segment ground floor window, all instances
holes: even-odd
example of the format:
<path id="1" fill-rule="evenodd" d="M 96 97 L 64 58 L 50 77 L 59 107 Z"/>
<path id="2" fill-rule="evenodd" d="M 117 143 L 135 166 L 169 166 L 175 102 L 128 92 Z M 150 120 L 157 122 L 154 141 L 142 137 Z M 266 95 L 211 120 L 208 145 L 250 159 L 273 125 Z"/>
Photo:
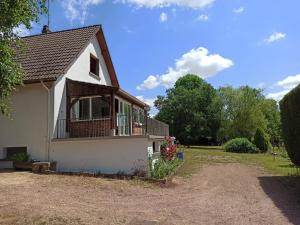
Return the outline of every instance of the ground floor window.
<path id="1" fill-rule="evenodd" d="M 110 118 L 110 106 L 111 108 L 110 100 L 110 96 L 97 96 L 93 97 L 87 97 L 81 98 L 72 106 L 71 111 L 71 119 L 74 120 L 93 120 L 97 119 Z"/>

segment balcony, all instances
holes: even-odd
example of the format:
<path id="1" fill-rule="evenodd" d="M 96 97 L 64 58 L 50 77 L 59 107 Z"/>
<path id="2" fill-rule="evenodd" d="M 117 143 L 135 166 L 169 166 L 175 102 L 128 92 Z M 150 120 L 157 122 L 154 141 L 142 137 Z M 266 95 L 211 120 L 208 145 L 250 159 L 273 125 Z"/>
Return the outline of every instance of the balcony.
<path id="1" fill-rule="evenodd" d="M 169 136 L 169 126 L 163 122 L 147 117 L 146 124 L 139 124 L 131 121 L 131 119 L 123 115 L 117 117 L 116 129 L 111 129 L 111 118 L 106 118 L 94 120 L 81 120 L 79 121 L 67 119 L 59 119 L 57 122 L 54 139 L 82 138 L 112 137 L 117 136 L 150 136 L 160 136 L 162 137 Z"/>

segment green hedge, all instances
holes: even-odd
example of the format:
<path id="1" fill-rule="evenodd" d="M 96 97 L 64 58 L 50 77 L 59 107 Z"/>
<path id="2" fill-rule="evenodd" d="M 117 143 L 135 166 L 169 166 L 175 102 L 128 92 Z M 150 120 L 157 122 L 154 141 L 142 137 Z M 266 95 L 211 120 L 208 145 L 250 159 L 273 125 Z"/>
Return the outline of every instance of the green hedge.
<path id="1" fill-rule="evenodd" d="M 283 136 L 284 142 L 289 156 L 291 160 L 295 165 L 300 166 L 300 85 L 294 89 L 283 98 L 280 103 L 281 116 Z"/>
<path id="2" fill-rule="evenodd" d="M 246 138 L 236 138 L 231 140 L 226 143 L 225 142 L 224 148 L 226 152 L 243 153 L 257 153 L 259 152 L 255 145 L 252 143 Z"/>

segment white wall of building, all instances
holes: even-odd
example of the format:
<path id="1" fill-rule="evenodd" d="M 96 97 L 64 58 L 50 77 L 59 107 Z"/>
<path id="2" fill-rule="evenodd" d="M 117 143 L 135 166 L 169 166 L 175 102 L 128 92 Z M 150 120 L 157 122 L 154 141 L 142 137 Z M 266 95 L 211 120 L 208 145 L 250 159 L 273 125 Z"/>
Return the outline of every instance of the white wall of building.
<path id="1" fill-rule="evenodd" d="M 71 65 L 67 72 L 65 76 L 70 79 L 85 82 L 111 86 L 111 82 L 109 74 L 103 57 L 101 51 L 98 41 L 96 37 L 93 37 L 90 42 L 87 46 L 81 53 L 74 63 Z M 100 63 L 99 70 L 99 77 L 90 74 L 90 54 L 92 54 L 98 58 Z"/>
<path id="2" fill-rule="evenodd" d="M 114 174 L 119 172 L 132 173 L 135 169 L 140 168 L 147 170 L 148 162 L 148 156 L 147 152 L 148 142 L 148 137 L 140 138 L 142 137 L 132 138 L 127 137 L 125 138 L 107 138 L 90 140 L 64 140 L 52 142 L 50 158 L 52 160 L 57 162 L 58 170 L 68 172 L 97 172 Z"/>
<path id="3" fill-rule="evenodd" d="M 47 154 L 46 150 L 47 130 L 47 93 L 44 87 L 40 84 L 31 84 L 29 85 L 21 86 L 13 93 L 11 101 L 11 114 L 12 120 L 0 115 L 0 157 L 5 157 L 2 153 L 4 148 L 9 147 L 23 147 L 27 146 L 28 152 L 34 159 L 41 160 L 46 160 Z"/>
<path id="4" fill-rule="evenodd" d="M 53 135 L 55 135 L 56 128 L 58 119 L 66 119 L 66 78 L 78 81 L 84 82 L 104 85 L 111 86 L 111 82 L 109 74 L 96 36 L 91 39 L 91 40 L 85 49 L 80 53 L 78 57 L 69 68 L 66 74 L 57 79 L 54 86 L 53 91 L 54 98 L 53 119 L 53 125 L 54 129 L 52 130 Z M 99 59 L 99 77 L 90 74 L 90 54 L 92 54 Z"/>

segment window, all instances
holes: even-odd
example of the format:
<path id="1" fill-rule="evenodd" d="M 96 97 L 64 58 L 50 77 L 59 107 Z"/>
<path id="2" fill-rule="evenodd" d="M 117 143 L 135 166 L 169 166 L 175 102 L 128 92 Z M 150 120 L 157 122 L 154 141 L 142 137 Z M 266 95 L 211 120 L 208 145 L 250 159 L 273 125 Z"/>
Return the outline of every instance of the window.
<path id="1" fill-rule="evenodd" d="M 90 107 L 90 102 L 88 98 L 80 100 L 79 101 L 79 117 L 81 120 L 85 120 L 89 119 L 90 115 L 89 111 Z"/>
<path id="2" fill-rule="evenodd" d="M 95 75 L 99 76 L 99 59 L 91 54 L 90 57 L 90 73 L 94 74 Z"/>
<path id="3" fill-rule="evenodd" d="M 95 97 L 91 97 L 79 99 L 74 105 L 71 110 L 71 116 L 72 120 L 87 120 L 98 119 L 109 118 L 110 116 L 110 96 L 99 96 Z"/>
<path id="4" fill-rule="evenodd" d="M 136 125 L 140 125 L 140 126 L 144 124 L 145 115 L 144 114 L 144 110 L 140 108 L 134 107 L 133 110 L 133 121 L 135 124 Z"/>

